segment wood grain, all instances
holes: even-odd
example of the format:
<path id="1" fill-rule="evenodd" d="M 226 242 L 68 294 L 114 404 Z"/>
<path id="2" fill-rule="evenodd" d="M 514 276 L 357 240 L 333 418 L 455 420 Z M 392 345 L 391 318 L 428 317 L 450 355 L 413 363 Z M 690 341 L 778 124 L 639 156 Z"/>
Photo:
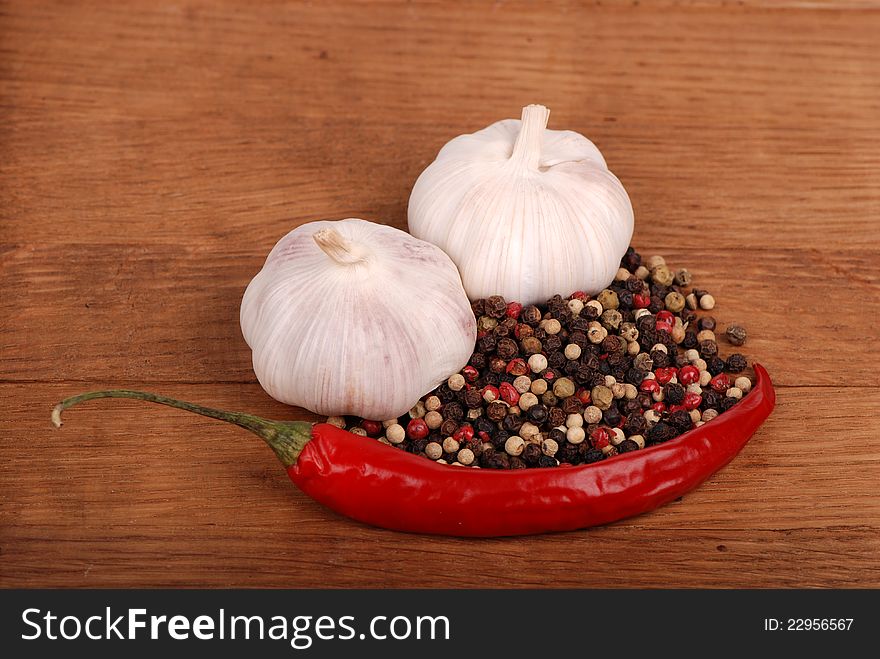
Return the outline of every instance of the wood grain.
<path id="1" fill-rule="evenodd" d="M 663 587 L 880 586 L 880 507 L 874 494 L 880 473 L 880 397 L 874 391 L 880 298 L 880 54 L 880 3 L 773 2 L 347 3 L 134 2 L 73 4 L 37 1 L 0 4 L 0 534 L 0 586 Z M 313 418 L 270 400 L 256 384 L 237 322 L 241 294 L 274 242 L 294 226 L 313 219 L 364 216 L 403 228 L 410 185 L 448 138 L 518 113 L 521 104 L 537 101 L 552 107 L 551 126 L 577 129 L 595 140 L 629 192 L 638 216 L 634 245 L 687 268 L 717 297 L 719 323 L 742 322 L 751 332 L 745 353 L 766 365 L 780 387 L 778 409 L 735 461 L 693 493 L 653 513 L 598 529 L 539 537 L 476 541 L 397 534 L 361 526 L 325 510 L 292 487 L 266 448 L 242 431 L 168 410 L 109 400 L 68 412 L 64 430 L 52 431 L 47 412 L 59 398 L 103 385 L 137 387 L 280 418 Z"/>

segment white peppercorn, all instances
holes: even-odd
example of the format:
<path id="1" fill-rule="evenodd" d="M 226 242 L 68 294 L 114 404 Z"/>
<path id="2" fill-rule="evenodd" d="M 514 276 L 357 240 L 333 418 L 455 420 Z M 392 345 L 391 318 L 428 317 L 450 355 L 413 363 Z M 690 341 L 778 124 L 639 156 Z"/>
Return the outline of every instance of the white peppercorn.
<path id="1" fill-rule="evenodd" d="M 433 395 L 425 398 L 425 407 L 427 411 L 434 411 L 438 410 L 442 407 L 442 403 L 437 395 Z"/>
<path id="2" fill-rule="evenodd" d="M 530 422 L 525 422 L 520 428 L 519 433 L 522 438 L 527 440 L 532 438 L 540 434 L 540 429 L 534 424 Z"/>
<path id="3" fill-rule="evenodd" d="M 459 374 L 454 374 L 447 379 L 447 385 L 451 391 L 459 391 L 463 389 L 465 385 L 465 379 L 463 375 Z"/>
<path id="4" fill-rule="evenodd" d="M 435 429 L 439 428 L 442 424 L 443 418 L 441 414 L 435 410 L 431 410 L 425 414 L 424 420 L 429 429 Z"/>
<path id="5" fill-rule="evenodd" d="M 701 309 L 705 310 L 709 310 L 713 309 L 715 305 L 715 301 L 714 297 L 710 294 L 705 294 L 699 298 L 699 305 Z"/>
<path id="6" fill-rule="evenodd" d="M 346 422 L 344 418 L 340 416 L 332 416 L 327 418 L 326 423 L 334 426 L 341 429 L 345 429 Z"/>
<path id="7" fill-rule="evenodd" d="M 532 381 L 527 375 L 523 375 L 515 378 L 512 384 L 519 394 L 527 393 L 532 385 Z"/>
<path id="8" fill-rule="evenodd" d="M 442 446 L 445 452 L 450 453 L 457 453 L 460 448 L 460 443 L 455 438 L 451 437 L 446 437 L 443 441 Z"/>
<path id="9" fill-rule="evenodd" d="M 522 394 L 519 400 L 518 404 L 519 408 L 523 411 L 527 411 L 533 406 L 538 404 L 538 399 L 536 395 L 530 392 Z"/>
<path id="10" fill-rule="evenodd" d="M 618 428 L 610 428 L 610 441 L 614 446 L 618 446 L 620 444 L 626 439 L 625 435 L 622 429 Z"/>
<path id="11" fill-rule="evenodd" d="M 577 445 L 583 442 L 586 436 L 586 433 L 582 427 L 572 427 L 567 429 L 566 434 L 566 438 L 569 443 Z"/>
<path id="12" fill-rule="evenodd" d="M 635 442 L 641 450 L 645 447 L 645 440 L 644 436 L 640 435 L 632 435 L 628 438 Z"/>
<path id="13" fill-rule="evenodd" d="M 557 442 L 551 438 L 547 438 L 542 441 L 541 445 L 542 453 L 545 455 L 552 457 L 558 452 L 559 446 Z"/>
<path id="14" fill-rule="evenodd" d="M 706 422 L 710 421 L 718 416 L 719 412 L 713 408 L 709 408 L 702 412 L 702 421 Z"/>
<path id="15" fill-rule="evenodd" d="M 405 437 L 405 429 L 399 424 L 393 424 L 386 429 L 386 436 L 389 442 L 393 444 L 398 444 L 404 441 Z"/>
<path id="16" fill-rule="evenodd" d="M 624 397 L 628 400 L 633 400 L 638 397 L 639 392 L 637 387 L 633 384 L 625 383 L 624 386 L 625 392 Z"/>
<path id="17" fill-rule="evenodd" d="M 726 392 L 726 396 L 738 399 L 742 398 L 743 394 L 742 390 L 736 387 L 729 387 Z"/>
<path id="18" fill-rule="evenodd" d="M 459 450 L 456 456 L 458 462 L 466 466 L 471 464 L 474 462 L 475 456 L 472 450 L 468 448 L 464 448 Z"/>
<path id="19" fill-rule="evenodd" d="M 568 303 L 568 307 L 573 316 L 579 316 L 584 307 L 584 303 L 578 298 L 572 298 Z"/>
<path id="20" fill-rule="evenodd" d="M 431 442 L 426 445 L 425 450 L 426 455 L 432 460 L 436 460 L 442 457 L 443 453 L 443 449 L 440 443 L 436 442 Z"/>
<path id="21" fill-rule="evenodd" d="M 571 360 L 577 360 L 581 356 L 582 352 L 581 347 L 575 344 L 569 344 L 565 346 L 564 353 L 566 359 Z"/>
<path id="22" fill-rule="evenodd" d="M 506 453 L 512 456 L 518 456 L 522 454 L 525 446 L 525 442 L 523 438 L 514 434 L 506 440 L 504 449 Z"/>
<path id="23" fill-rule="evenodd" d="M 583 415 L 584 420 L 589 424 L 595 424 L 600 422 L 602 418 L 602 411 L 596 405 L 591 405 L 585 408 Z"/>
<path id="24" fill-rule="evenodd" d="M 566 418 L 566 428 L 578 427 L 582 427 L 584 422 L 584 418 L 581 414 L 577 413 L 571 413 Z M 601 419 L 601 412 L 600 417 Z"/>
<path id="25" fill-rule="evenodd" d="M 539 373 L 547 368 L 548 364 L 547 359 L 543 354 L 537 353 L 530 356 L 528 360 L 528 364 L 533 373 Z"/>
<path id="26" fill-rule="evenodd" d="M 541 396 L 547 391 L 548 387 L 547 381 L 542 378 L 540 378 L 533 381 L 530 387 L 530 391 L 537 396 Z"/>
<path id="27" fill-rule="evenodd" d="M 752 384 L 750 379 L 744 376 L 740 376 L 735 379 L 734 383 L 734 387 L 740 389 L 743 394 L 747 393 L 751 390 Z"/>

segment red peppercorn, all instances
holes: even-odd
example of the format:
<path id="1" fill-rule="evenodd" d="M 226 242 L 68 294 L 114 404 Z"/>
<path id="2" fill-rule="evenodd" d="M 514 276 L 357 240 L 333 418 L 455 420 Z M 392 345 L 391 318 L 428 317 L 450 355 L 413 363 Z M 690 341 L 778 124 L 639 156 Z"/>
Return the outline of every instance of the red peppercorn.
<path id="1" fill-rule="evenodd" d="M 672 323 L 674 319 L 673 315 L 670 311 L 664 310 L 660 310 L 656 315 L 656 322 Z"/>
<path id="2" fill-rule="evenodd" d="M 479 373 L 475 367 L 469 365 L 462 368 L 462 374 L 468 382 L 474 382 L 479 377 Z"/>
<path id="3" fill-rule="evenodd" d="M 663 331 L 671 334 L 672 328 L 671 323 L 658 321 L 655 324 L 656 331 Z"/>
<path id="4" fill-rule="evenodd" d="M 661 387 L 657 380 L 653 379 L 644 379 L 639 386 L 639 388 L 642 392 L 651 393 L 655 392 L 660 391 Z"/>
<path id="5" fill-rule="evenodd" d="M 464 424 L 452 435 L 455 440 L 459 442 L 463 442 L 472 439 L 474 436 L 474 428 L 469 424 Z"/>
<path id="6" fill-rule="evenodd" d="M 603 427 L 598 427 L 590 433 L 591 442 L 595 448 L 604 448 L 610 444 L 610 435 L 607 429 Z"/>
<path id="7" fill-rule="evenodd" d="M 369 436 L 378 436 L 382 432 L 383 428 L 382 423 L 378 421 L 363 419 L 360 425 L 366 431 Z"/>
<path id="8" fill-rule="evenodd" d="M 679 370 L 675 367 L 663 367 L 657 369 L 654 371 L 656 380 L 659 384 L 663 385 L 668 384 L 677 374 Z"/>
<path id="9" fill-rule="evenodd" d="M 696 393 L 692 392 L 686 392 L 683 403 L 684 409 L 691 410 L 699 408 L 702 403 L 702 396 Z"/>
<path id="10" fill-rule="evenodd" d="M 577 299 L 581 301 L 585 301 L 588 299 L 588 295 L 585 292 L 581 291 L 576 291 L 571 294 L 571 299 Z"/>
<path id="11" fill-rule="evenodd" d="M 685 411 L 688 409 L 683 405 L 670 405 L 668 408 L 668 412 L 671 414 L 675 412 L 681 411 Z"/>
<path id="12" fill-rule="evenodd" d="M 502 382 L 499 387 L 500 396 L 502 400 L 512 406 L 517 405 L 520 397 L 520 394 L 512 384 L 508 382 Z"/>
<path id="13" fill-rule="evenodd" d="M 516 376 L 526 375 L 530 370 L 526 362 L 521 358 L 516 358 L 508 362 L 505 370 L 508 374 Z"/>
<path id="14" fill-rule="evenodd" d="M 694 366 L 688 365 L 681 368 L 678 374 L 678 378 L 681 384 L 686 386 L 698 382 L 700 377 L 699 370 Z"/>
<path id="15" fill-rule="evenodd" d="M 480 339 L 486 336 L 489 332 L 486 330 L 478 330 L 477 335 L 477 339 Z"/>
<path id="16" fill-rule="evenodd" d="M 578 400 L 584 405 L 588 405 L 591 401 L 591 394 L 589 390 L 583 387 L 581 387 L 576 391 L 575 395 Z"/>
<path id="17" fill-rule="evenodd" d="M 521 304 L 517 302 L 508 302 L 506 310 L 506 316 L 513 319 L 518 319 L 523 308 Z"/>
<path id="18" fill-rule="evenodd" d="M 667 408 L 666 403 L 662 402 L 657 402 L 652 405 L 651 408 L 653 410 L 658 414 L 662 414 Z"/>
<path id="19" fill-rule="evenodd" d="M 616 427 L 622 429 L 626 422 L 627 417 L 623 415 L 620 418 L 620 419 L 616 425 Z"/>
<path id="20" fill-rule="evenodd" d="M 477 437 L 483 442 L 491 442 L 491 437 L 488 432 L 484 431 L 480 431 L 477 433 Z"/>
<path id="21" fill-rule="evenodd" d="M 487 385 L 480 391 L 484 401 L 488 403 L 492 403 L 500 398 L 500 392 L 498 388 L 491 385 Z"/>
<path id="22" fill-rule="evenodd" d="M 547 369 L 542 374 L 543 379 L 548 382 L 550 382 L 556 378 L 557 376 L 553 370 Z"/>
<path id="23" fill-rule="evenodd" d="M 725 373 L 720 373 L 714 377 L 710 380 L 710 384 L 711 388 L 717 392 L 721 393 L 725 393 L 730 387 L 730 382 L 728 377 Z"/>
<path id="24" fill-rule="evenodd" d="M 642 294 L 637 293 L 633 295 L 633 306 L 638 309 L 642 308 L 646 308 L 650 305 L 651 301 L 650 296 Z"/>
<path id="25" fill-rule="evenodd" d="M 415 418 L 410 420 L 407 426 L 406 433 L 409 438 L 415 440 L 423 439 L 429 435 L 429 428 L 424 420 L 420 418 Z"/>

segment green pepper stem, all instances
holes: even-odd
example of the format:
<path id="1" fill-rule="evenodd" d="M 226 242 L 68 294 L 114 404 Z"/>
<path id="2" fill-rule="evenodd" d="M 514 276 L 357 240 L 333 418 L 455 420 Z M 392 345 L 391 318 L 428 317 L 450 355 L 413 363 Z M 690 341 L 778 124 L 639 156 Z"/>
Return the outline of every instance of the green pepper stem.
<path id="1" fill-rule="evenodd" d="M 294 464 L 311 436 L 311 423 L 293 421 L 289 422 L 268 420 L 254 415 L 238 412 L 229 412 L 199 405 L 152 393 L 132 390 L 117 389 L 88 392 L 65 399 L 56 405 L 51 414 L 52 423 L 58 428 L 62 426 L 61 413 L 70 407 L 86 401 L 102 398 L 121 398 L 141 400 L 169 406 L 236 425 L 250 431 L 263 439 L 272 449 L 285 467 Z"/>

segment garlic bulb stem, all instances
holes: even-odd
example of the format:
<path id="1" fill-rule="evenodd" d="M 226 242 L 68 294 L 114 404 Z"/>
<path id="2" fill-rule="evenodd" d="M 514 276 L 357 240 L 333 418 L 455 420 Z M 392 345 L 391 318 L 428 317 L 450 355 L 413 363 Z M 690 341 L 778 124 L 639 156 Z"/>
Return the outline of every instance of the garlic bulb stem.
<path id="1" fill-rule="evenodd" d="M 521 128 L 514 145 L 511 156 L 511 161 L 516 161 L 532 169 L 537 169 L 540 161 L 544 131 L 547 127 L 550 113 L 549 109 L 542 105 L 532 104 L 523 108 L 521 119 Z"/>
<path id="2" fill-rule="evenodd" d="M 320 230 L 313 234 L 313 238 L 322 251 L 340 265 L 345 265 L 352 264 L 364 261 L 365 257 L 362 251 L 356 245 L 345 239 L 336 229 L 330 228 Z"/>

